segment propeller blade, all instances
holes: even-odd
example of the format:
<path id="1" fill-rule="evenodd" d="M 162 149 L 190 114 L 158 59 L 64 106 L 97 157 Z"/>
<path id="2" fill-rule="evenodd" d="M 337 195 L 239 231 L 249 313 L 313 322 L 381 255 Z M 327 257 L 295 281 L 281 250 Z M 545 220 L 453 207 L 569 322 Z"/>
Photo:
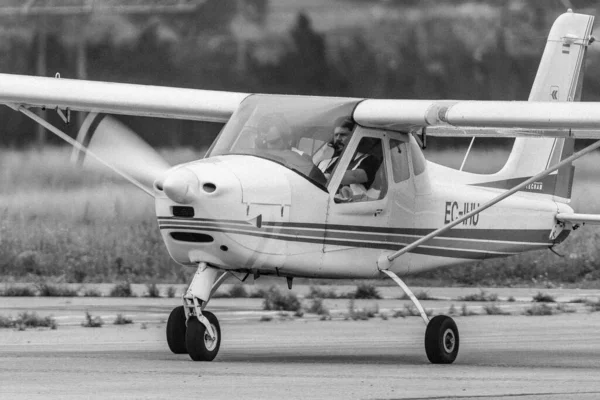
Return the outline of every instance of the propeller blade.
<path id="1" fill-rule="evenodd" d="M 95 168 L 102 164 L 108 167 L 121 176 L 150 194 L 154 194 L 153 185 L 154 181 L 165 173 L 171 166 L 149 145 L 134 132 L 116 119 L 105 114 L 91 113 L 86 118 L 78 133 L 77 140 L 86 150 L 75 147 L 72 154 L 72 161 L 79 165 L 85 165 Z"/>

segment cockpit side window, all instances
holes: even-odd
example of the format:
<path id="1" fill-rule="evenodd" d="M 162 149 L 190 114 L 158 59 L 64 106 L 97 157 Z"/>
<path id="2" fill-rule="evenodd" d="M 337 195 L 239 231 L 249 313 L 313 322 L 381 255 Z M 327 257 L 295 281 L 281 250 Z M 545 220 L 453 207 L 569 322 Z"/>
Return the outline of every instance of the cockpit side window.
<path id="1" fill-rule="evenodd" d="M 396 183 L 404 181 L 410 178 L 410 174 L 409 167 L 406 144 L 404 142 L 394 139 L 390 139 L 390 146 L 392 170 L 394 181 Z"/>
<path id="2" fill-rule="evenodd" d="M 371 201 L 378 200 L 384 198 L 387 192 L 387 181 L 386 170 L 382 142 L 381 138 L 363 137 L 359 143 L 357 149 L 345 171 L 335 197 L 335 202 L 339 203 Z"/>
<path id="3" fill-rule="evenodd" d="M 413 167 L 414 175 L 417 176 L 424 172 L 426 167 L 426 161 L 421 150 L 413 137 L 412 136 L 410 142 L 410 146 L 411 158 Z"/>

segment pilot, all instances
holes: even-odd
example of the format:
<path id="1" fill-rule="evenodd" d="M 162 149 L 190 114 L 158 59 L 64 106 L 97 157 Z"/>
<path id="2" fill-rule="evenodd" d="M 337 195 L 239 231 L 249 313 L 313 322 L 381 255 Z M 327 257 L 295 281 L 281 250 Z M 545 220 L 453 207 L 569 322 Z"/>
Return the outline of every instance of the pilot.
<path id="1" fill-rule="evenodd" d="M 377 146 L 379 142 L 370 138 L 363 138 L 359 144 L 359 147 L 342 179 L 341 184 L 343 186 L 354 184 L 363 184 L 367 189 L 371 186 L 380 163 L 378 159 L 371 154 Z M 342 152 L 348 143 L 350 137 L 355 127 L 355 123 L 350 118 L 343 118 L 337 122 L 333 132 L 333 137 L 329 145 L 333 147 L 334 151 L 332 158 L 323 160 L 317 166 L 325 175 L 329 179 L 340 158 Z"/>
<path id="2" fill-rule="evenodd" d="M 334 151 L 332 157 L 329 159 L 325 159 L 318 163 L 318 167 L 325 175 L 329 179 L 344 149 L 347 144 L 350 137 L 355 126 L 355 123 L 349 118 L 344 117 L 336 121 L 332 139 L 328 144 Z"/>
<path id="3" fill-rule="evenodd" d="M 367 190 L 371 187 L 378 169 L 381 164 L 381 159 L 376 153 L 381 151 L 380 139 L 364 137 L 360 142 L 347 171 L 346 171 L 340 185 L 345 185 L 360 184 Z"/>

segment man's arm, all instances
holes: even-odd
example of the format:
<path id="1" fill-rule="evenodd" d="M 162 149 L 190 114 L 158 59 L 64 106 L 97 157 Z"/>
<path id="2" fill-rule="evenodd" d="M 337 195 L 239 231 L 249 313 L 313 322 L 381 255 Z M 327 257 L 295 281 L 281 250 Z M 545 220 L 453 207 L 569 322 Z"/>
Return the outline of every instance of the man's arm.
<path id="1" fill-rule="evenodd" d="M 352 184 L 357 184 L 364 183 L 368 181 L 368 177 L 366 171 L 360 168 L 353 170 L 349 170 L 345 171 L 344 175 L 341 181 L 341 185 L 344 186 Z"/>

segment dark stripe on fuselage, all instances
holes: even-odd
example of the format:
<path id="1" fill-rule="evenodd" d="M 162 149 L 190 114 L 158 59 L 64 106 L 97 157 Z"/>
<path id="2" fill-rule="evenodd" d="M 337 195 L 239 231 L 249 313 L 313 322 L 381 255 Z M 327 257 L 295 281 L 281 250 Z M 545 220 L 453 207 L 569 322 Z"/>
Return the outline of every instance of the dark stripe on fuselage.
<path id="1" fill-rule="evenodd" d="M 272 239 L 339 246 L 380 249 L 395 251 L 401 249 L 418 238 L 430 233 L 432 229 L 383 228 L 361 226 L 287 223 L 264 223 L 261 230 L 244 221 L 199 219 L 185 219 L 159 217 L 159 229 L 205 231 L 247 235 Z M 518 252 L 546 247 L 549 243 L 547 230 L 503 230 L 463 229 L 446 232 L 445 236 L 434 238 L 424 245 L 413 250 L 412 253 L 469 259 L 477 259 L 506 256 Z"/>
<path id="2" fill-rule="evenodd" d="M 377 249 L 396 251 L 405 247 L 405 245 L 390 243 L 385 243 L 358 241 L 335 240 L 322 238 L 298 237 L 287 237 L 277 234 L 273 234 L 264 232 L 250 231 L 237 232 L 226 229 L 212 228 L 204 228 L 200 229 L 187 226 L 166 225 L 159 228 L 161 229 L 192 230 L 197 230 L 201 232 L 219 232 L 233 234 L 240 234 L 279 240 L 283 240 L 307 243 L 325 244 L 332 246 L 338 246 Z M 411 253 L 454 258 L 469 259 L 478 259 L 507 256 L 516 252 L 501 253 L 492 253 L 485 251 L 472 251 L 460 249 L 456 249 L 429 247 L 425 245 L 412 250 Z"/>
<path id="3" fill-rule="evenodd" d="M 520 190 L 520 191 L 541 194 L 554 194 L 557 178 L 557 174 L 552 174 L 544 177 Z M 503 180 L 486 182 L 474 184 L 470 186 L 493 188 L 509 190 L 531 178 L 532 177 L 523 177 L 521 178 L 514 178 Z"/>
<path id="4" fill-rule="evenodd" d="M 296 235 L 324 235 L 328 237 L 340 232 L 346 232 L 358 234 L 387 234 L 411 236 L 419 238 L 430 233 L 435 229 L 421 228 L 394 228 L 370 226 L 330 224 L 306 223 L 274 222 L 262 221 L 262 228 L 269 228 L 273 231 L 283 232 Z M 516 242 L 527 242 L 545 244 L 549 244 L 548 236 L 551 230 L 539 229 L 524 230 L 520 229 L 452 229 L 437 237 L 441 238 L 449 238 L 497 241 Z M 220 226 L 235 225 L 229 227 L 250 227 L 256 229 L 250 222 L 235 220 L 222 220 L 198 218 L 185 219 L 168 217 L 158 217 L 159 221 L 180 223 L 193 225 L 197 222 L 204 222 Z"/>

